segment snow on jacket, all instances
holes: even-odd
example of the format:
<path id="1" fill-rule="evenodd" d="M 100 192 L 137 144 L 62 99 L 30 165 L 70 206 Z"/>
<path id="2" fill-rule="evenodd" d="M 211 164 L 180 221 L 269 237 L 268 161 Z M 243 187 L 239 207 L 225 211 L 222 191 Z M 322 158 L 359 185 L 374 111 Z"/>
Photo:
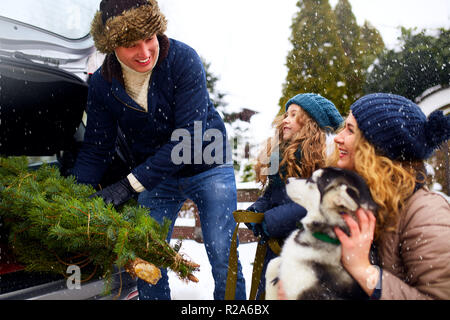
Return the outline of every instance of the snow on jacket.
<path id="1" fill-rule="evenodd" d="M 158 36 L 160 47 L 160 56 L 151 76 L 148 93 L 148 112 L 138 104 L 126 93 L 121 66 L 114 54 L 108 54 L 102 67 L 94 73 L 90 81 L 87 110 L 88 121 L 83 145 L 72 173 L 76 177 L 78 182 L 97 185 L 108 167 L 114 153 L 115 143 L 119 126 L 123 132 L 137 165 L 131 172 L 147 190 L 151 190 L 167 177 L 172 176 L 187 177 L 195 175 L 227 162 L 227 139 L 224 123 L 210 100 L 207 89 L 205 71 L 201 60 L 195 51 L 184 43 L 162 36 Z M 172 152 L 177 145 L 178 152 L 182 141 L 190 150 L 190 161 L 177 162 L 171 161 Z M 210 155 L 214 162 L 204 160 L 203 153 Z M 176 129 L 180 129 L 174 140 L 172 135 Z M 220 136 L 222 141 L 219 147 L 215 144 Z M 207 131 L 211 133 L 210 137 L 203 136 Z M 186 135 L 191 140 L 185 139 Z"/>
<path id="2" fill-rule="evenodd" d="M 450 299 L 450 207 L 448 201 L 438 194 L 423 188 L 417 191 L 407 202 L 400 219 L 396 232 L 386 233 L 380 240 L 378 244 L 383 271 L 382 292 L 381 299 L 393 300 L 404 299 L 412 300 L 423 299 Z"/>

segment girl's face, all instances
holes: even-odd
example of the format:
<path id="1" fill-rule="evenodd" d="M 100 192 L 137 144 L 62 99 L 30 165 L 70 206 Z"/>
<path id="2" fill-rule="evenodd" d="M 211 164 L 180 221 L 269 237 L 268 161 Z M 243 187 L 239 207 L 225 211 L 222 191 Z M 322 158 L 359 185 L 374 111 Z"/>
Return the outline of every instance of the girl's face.
<path id="1" fill-rule="evenodd" d="M 118 58 L 126 65 L 132 69 L 138 72 L 144 73 L 152 70 L 156 63 L 158 57 L 159 49 L 159 44 L 156 34 L 148 39 L 136 41 L 134 44 L 128 47 L 118 47 L 115 51 Z"/>
<path id="2" fill-rule="evenodd" d="M 303 110 L 297 105 L 293 104 L 289 106 L 287 113 L 286 111 L 285 117 L 282 123 L 283 137 L 283 141 L 288 141 L 293 137 L 295 133 L 299 132 L 300 129 L 303 124 Z"/>
<path id="3" fill-rule="evenodd" d="M 352 114 L 350 113 L 345 122 L 345 127 L 340 133 L 335 136 L 334 140 L 337 145 L 339 152 L 339 159 L 337 165 L 338 167 L 343 169 L 354 170 L 354 166 L 355 146 L 355 131 L 357 128 L 357 124 L 356 120 Z"/>

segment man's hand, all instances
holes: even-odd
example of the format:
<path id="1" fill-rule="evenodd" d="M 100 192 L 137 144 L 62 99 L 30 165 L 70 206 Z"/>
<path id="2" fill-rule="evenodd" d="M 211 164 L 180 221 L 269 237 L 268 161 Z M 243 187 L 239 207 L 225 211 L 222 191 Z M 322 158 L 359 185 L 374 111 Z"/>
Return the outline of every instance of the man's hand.
<path id="1" fill-rule="evenodd" d="M 132 198 L 132 197 L 138 193 L 134 190 L 129 182 L 128 178 L 124 178 L 118 182 L 109 186 L 104 189 L 99 191 L 92 195 L 88 198 L 102 197 L 106 204 L 112 204 L 116 207 L 126 202 Z"/>

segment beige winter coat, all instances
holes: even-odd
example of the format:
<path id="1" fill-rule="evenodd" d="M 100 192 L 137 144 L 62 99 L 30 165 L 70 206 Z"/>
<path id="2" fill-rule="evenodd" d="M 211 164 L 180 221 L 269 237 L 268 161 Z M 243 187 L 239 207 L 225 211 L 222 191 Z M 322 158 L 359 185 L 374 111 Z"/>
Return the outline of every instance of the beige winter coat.
<path id="1" fill-rule="evenodd" d="M 397 232 L 386 234 L 379 242 L 379 252 L 382 263 L 383 272 L 382 291 L 381 299 L 393 300 L 404 299 L 412 300 L 423 299 L 450 299 L 450 207 L 448 201 L 443 197 L 426 189 L 420 189 L 408 200 L 398 225 Z"/>

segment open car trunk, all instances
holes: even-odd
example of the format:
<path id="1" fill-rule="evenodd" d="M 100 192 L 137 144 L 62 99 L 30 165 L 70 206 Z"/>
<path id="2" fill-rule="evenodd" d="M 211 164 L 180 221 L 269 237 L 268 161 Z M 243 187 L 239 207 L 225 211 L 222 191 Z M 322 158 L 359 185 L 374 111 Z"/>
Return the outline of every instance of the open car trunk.
<path id="1" fill-rule="evenodd" d="M 63 155 L 65 150 L 76 150 L 75 134 L 79 128 L 85 107 L 87 96 L 87 84 L 77 77 L 63 70 L 25 60 L 0 56 L 0 86 L 1 90 L 0 101 L 0 156 L 53 156 L 58 154 L 58 158 Z M 8 232 L 2 224 L 0 228 L 0 274 L 1 278 L 0 287 L 0 295 L 10 292 L 61 278 L 53 275 L 29 274 L 22 272 L 23 266 L 16 262 L 11 250 L 7 247 Z M 60 162 L 56 162 L 63 171 L 67 169 L 62 167 Z"/>
<path id="2" fill-rule="evenodd" d="M 32 19 L 25 23 L 2 16 L 8 9 L 2 7 L 0 14 L 0 156 L 27 156 L 37 161 L 33 164 L 38 166 L 42 157 L 58 167 L 63 175 L 67 174 L 74 164 L 84 133 L 83 115 L 86 107 L 88 90 L 87 77 L 88 58 L 94 51 L 92 42 L 89 36 L 80 37 L 80 30 L 76 39 L 70 39 L 67 34 L 62 35 L 55 34 L 55 30 L 48 31 L 42 28 L 43 24 L 38 27 L 28 25 Z M 82 283 L 80 290 L 70 290 L 63 275 L 24 272 L 24 267 L 17 262 L 12 251 L 8 246 L 9 233 L 4 225 L 0 214 L 0 299 L 127 299 L 136 297 L 136 283 L 125 271 L 118 271 L 114 274 L 111 295 L 103 297 L 104 279 L 93 279 L 86 283 Z M 120 172 L 129 172 L 129 168 L 124 167 L 124 157 L 118 140 L 117 155 L 109 172 L 116 173 L 105 175 L 111 180 L 102 182 L 107 185 L 120 177 Z M 63 3 L 48 0 L 38 1 L 23 0 L 15 2 L 33 11 L 33 6 L 38 6 L 40 10 L 45 10 L 45 6 L 52 6 L 52 11 Z M 88 6 L 98 7 L 99 0 L 72 0 L 73 9 L 79 4 L 82 15 Z M 8 2 L 9 12 L 14 13 L 14 2 Z"/>
<path id="3" fill-rule="evenodd" d="M 52 156 L 62 151 L 72 149 L 74 142 L 74 136 L 81 122 L 87 99 L 87 84 L 75 76 L 63 70 L 18 59 L 4 58 L 0 57 L 1 119 L 0 154 L 38 156 Z"/>
<path id="4" fill-rule="evenodd" d="M 0 56 L 0 156 L 15 156 L 54 157 L 52 163 L 60 168 L 61 173 L 66 173 L 73 165 L 83 137 L 84 127 L 82 120 L 87 100 L 88 86 L 86 82 L 74 75 L 63 70 L 24 60 Z M 121 295 L 116 297 L 123 299 L 135 297 L 135 282 L 126 272 L 116 272 L 111 296 L 103 297 L 103 279 L 95 279 L 83 285 L 81 290 L 69 290 L 64 276 L 50 274 L 25 272 L 23 266 L 15 260 L 12 250 L 8 246 L 8 231 L 4 226 L 0 218 L 0 299 L 101 299 L 115 297 L 120 291 Z"/>

